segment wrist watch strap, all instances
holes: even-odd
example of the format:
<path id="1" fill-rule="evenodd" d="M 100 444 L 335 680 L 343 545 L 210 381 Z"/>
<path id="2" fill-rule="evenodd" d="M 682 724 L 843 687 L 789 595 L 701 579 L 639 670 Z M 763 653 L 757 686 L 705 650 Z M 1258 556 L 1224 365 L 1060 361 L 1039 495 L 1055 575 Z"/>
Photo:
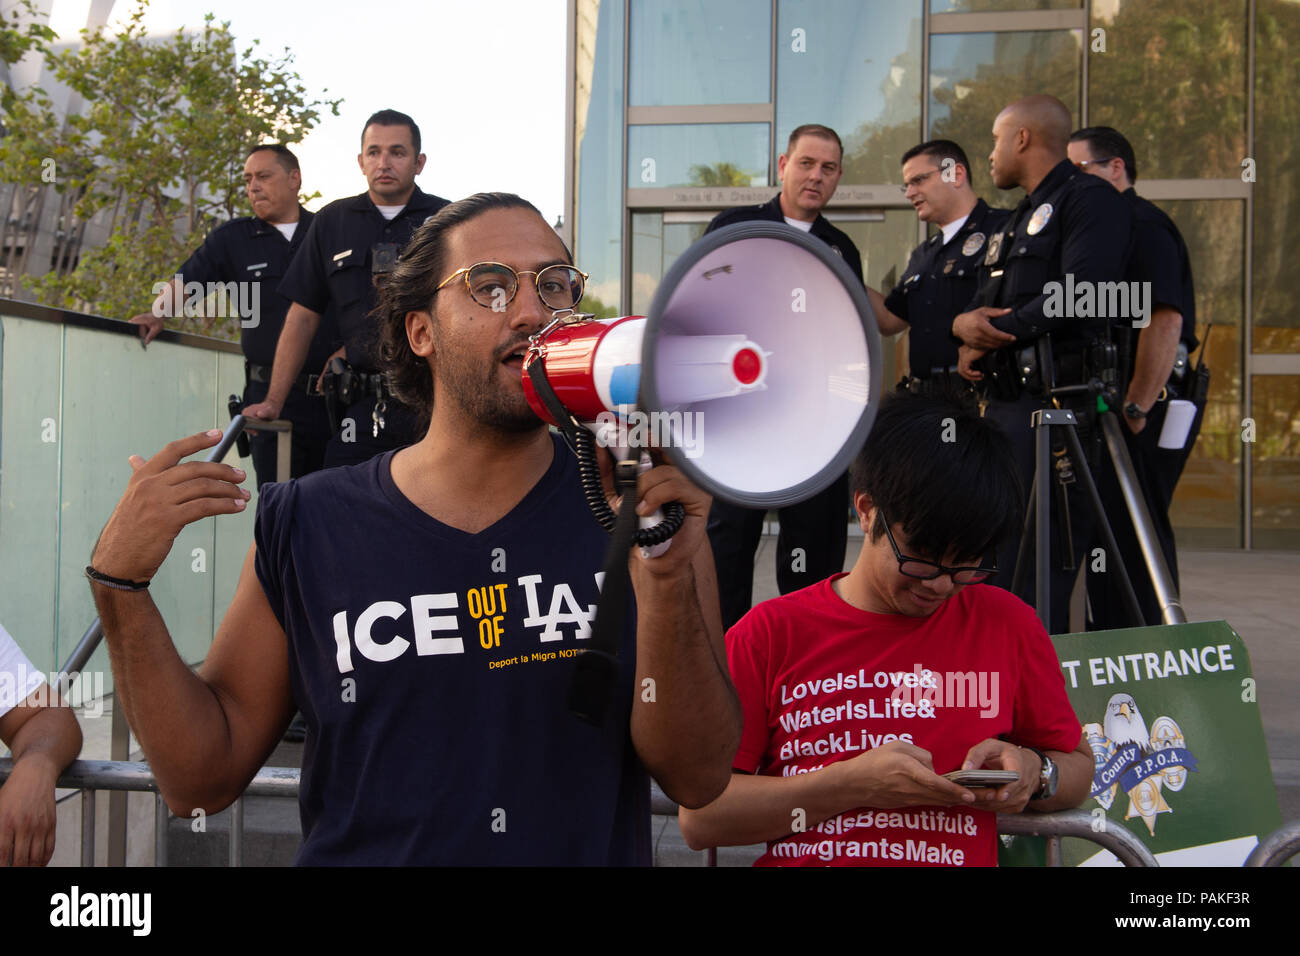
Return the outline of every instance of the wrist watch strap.
<path id="1" fill-rule="evenodd" d="M 1038 755 L 1042 763 L 1039 786 L 1035 792 L 1029 797 L 1031 801 L 1048 799 L 1055 794 L 1059 779 L 1059 772 L 1055 763 L 1042 751 L 1033 747 L 1024 747 Z"/>

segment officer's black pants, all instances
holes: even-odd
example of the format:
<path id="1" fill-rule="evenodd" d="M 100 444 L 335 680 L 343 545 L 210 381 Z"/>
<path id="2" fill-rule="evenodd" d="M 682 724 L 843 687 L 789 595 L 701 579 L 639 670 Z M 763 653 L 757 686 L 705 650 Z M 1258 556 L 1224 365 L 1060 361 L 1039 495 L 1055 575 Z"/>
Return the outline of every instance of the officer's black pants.
<path id="1" fill-rule="evenodd" d="M 1049 473 L 1048 489 L 1051 495 L 1050 580 L 1050 607 L 1049 634 L 1063 634 L 1069 631 L 1069 604 L 1071 592 L 1087 548 L 1091 541 L 1094 517 L 1082 484 L 1081 472 L 1088 467 L 1087 462 L 1073 461 L 1077 481 L 1066 487 L 1071 533 L 1073 570 L 1063 570 L 1064 522 L 1054 468 Z M 1031 424 L 1032 413 L 1043 406 L 1040 400 L 1027 395 L 1014 402 L 991 401 L 985 416 L 1000 425 L 1011 443 L 1027 506 L 1034 483 L 1035 459 L 1035 434 Z M 1018 554 L 1020 534 L 1015 534 L 998 551 L 996 557 L 999 573 L 989 582 L 1011 591 Z M 1024 560 L 1028 562 L 1024 587 L 1015 594 L 1033 607 L 1036 593 L 1035 536 L 1031 536 Z M 1081 429 L 1080 438 L 1086 450 L 1088 445 L 1086 433 Z"/>
<path id="2" fill-rule="evenodd" d="M 375 436 L 373 417 L 376 401 L 375 397 L 367 397 L 350 406 L 343 415 L 340 429 L 329 441 L 325 456 L 325 467 L 334 467 L 361 463 L 381 453 L 415 443 L 424 436 L 425 429 L 414 410 L 389 397 L 385 401 L 384 426 Z"/>
<path id="3" fill-rule="evenodd" d="M 1133 465 L 1135 478 L 1143 493 L 1157 539 L 1176 588 L 1179 580 L 1175 543 L 1169 512 L 1175 489 L 1200 429 L 1204 406 L 1199 407 L 1186 442 L 1182 449 L 1162 449 L 1157 446 L 1168 408 L 1167 400 L 1153 406 L 1144 429 L 1135 436 L 1123 421 L 1119 422 Z M 1107 453 L 1107 464 L 1099 477 L 1099 491 L 1125 566 L 1135 591 L 1145 624 L 1160 625 L 1163 618 L 1151 577 L 1146 567 L 1131 520 Z M 1115 561 L 1107 561 L 1105 573 L 1088 572 L 1089 630 L 1136 626 L 1123 603 Z M 1093 547 L 1102 547 L 1103 543 L 1099 535 Z"/>
<path id="4" fill-rule="evenodd" d="M 324 467 L 326 445 L 331 434 L 324 399 L 319 396 L 310 396 L 296 386 L 289 394 L 280 417 L 292 422 L 290 478 L 298 478 Z M 258 487 L 277 480 L 277 451 L 279 432 L 263 430 L 249 435 L 251 456 Z M 243 398 L 245 406 L 265 401 L 269 387 L 269 383 L 249 381 L 246 386 Z"/>
<path id="5" fill-rule="evenodd" d="M 848 475 L 843 475 L 824 491 L 801 503 L 780 509 L 776 562 L 777 585 L 782 595 L 806 587 L 843 570 L 846 549 L 849 495 Z M 724 630 L 734 625 L 752 606 L 754 556 L 761 537 L 765 511 L 739 507 L 715 499 L 709 516 L 708 533 L 716 567 Z"/>

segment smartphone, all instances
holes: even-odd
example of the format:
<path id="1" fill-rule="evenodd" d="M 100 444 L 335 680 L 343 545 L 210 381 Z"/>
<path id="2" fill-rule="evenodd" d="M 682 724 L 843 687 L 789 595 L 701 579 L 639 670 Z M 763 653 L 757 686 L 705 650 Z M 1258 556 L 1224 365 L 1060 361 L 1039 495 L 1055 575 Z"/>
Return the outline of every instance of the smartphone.
<path id="1" fill-rule="evenodd" d="M 942 775 L 947 779 L 962 786 L 969 788 L 996 788 L 1015 782 L 1019 779 L 1019 775 L 1016 771 L 1006 770 L 995 770 L 974 769 L 953 771 Z"/>

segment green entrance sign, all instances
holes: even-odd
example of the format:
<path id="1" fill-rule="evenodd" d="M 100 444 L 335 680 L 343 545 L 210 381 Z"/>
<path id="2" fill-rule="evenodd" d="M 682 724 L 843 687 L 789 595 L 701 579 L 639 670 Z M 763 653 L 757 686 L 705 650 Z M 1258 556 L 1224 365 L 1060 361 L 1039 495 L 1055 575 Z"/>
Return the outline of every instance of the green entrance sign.
<path id="1" fill-rule="evenodd" d="M 1095 772 L 1091 792 L 1082 807 L 1094 816 L 1094 829 L 1125 826 L 1151 850 L 1162 866 L 1240 865 L 1258 840 L 1281 825 L 1249 657 L 1242 640 L 1225 621 L 1062 635 L 1053 638 L 1070 699 L 1094 754 Z M 1065 839 L 1061 854 L 1065 865 L 1118 865 L 1113 855 L 1087 840 Z M 1028 862 L 1021 852 L 1008 852 L 1003 862 Z"/>

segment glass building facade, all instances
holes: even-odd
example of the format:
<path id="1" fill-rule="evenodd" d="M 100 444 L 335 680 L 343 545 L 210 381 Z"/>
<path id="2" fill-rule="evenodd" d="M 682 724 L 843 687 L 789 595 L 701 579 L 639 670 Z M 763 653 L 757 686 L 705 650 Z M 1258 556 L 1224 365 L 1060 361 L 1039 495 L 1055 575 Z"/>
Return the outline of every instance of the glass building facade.
<path id="1" fill-rule="evenodd" d="M 994 189 L 986 170 L 993 118 L 1004 105 L 1029 93 L 1051 93 L 1071 107 L 1077 126 L 1112 125 L 1134 142 L 1140 191 L 1174 218 L 1189 247 L 1196 285 L 1198 330 L 1213 377 L 1205 421 L 1175 499 L 1173 518 L 1182 547 L 1300 548 L 1300 276 L 1292 264 L 1300 242 L 1300 0 L 630 0 L 570 0 L 567 216 L 578 264 L 590 274 L 588 310 L 607 315 L 645 311 L 665 271 L 723 208 L 765 201 L 775 193 L 777 162 L 793 127 L 812 121 L 835 127 L 845 142 L 844 174 L 826 215 L 859 245 L 868 284 L 887 293 L 925 232 L 898 188 L 900 155 L 929 137 L 954 138 L 972 158 L 974 189 L 994 206 L 1013 207 L 1021 194 Z M 896 340 L 885 359 L 890 380 L 905 367 L 906 343 Z"/>

